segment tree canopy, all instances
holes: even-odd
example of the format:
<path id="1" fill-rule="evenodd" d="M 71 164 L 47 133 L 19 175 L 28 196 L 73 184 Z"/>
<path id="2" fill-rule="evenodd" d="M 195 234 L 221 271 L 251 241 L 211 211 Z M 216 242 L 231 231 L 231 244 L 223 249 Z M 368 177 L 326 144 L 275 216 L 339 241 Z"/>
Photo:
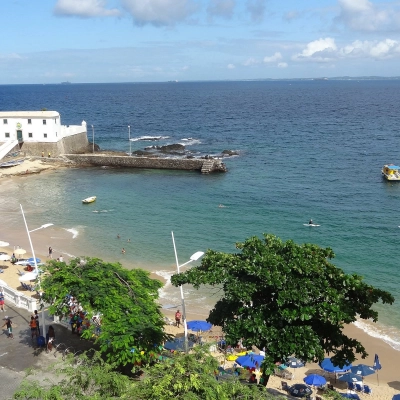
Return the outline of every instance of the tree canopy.
<path id="1" fill-rule="evenodd" d="M 199 266 L 172 277 L 171 281 L 176 286 L 189 283 L 198 289 L 202 285 L 213 285 L 223 289 L 223 295 L 209 314 L 208 321 L 223 328 L 228 343 L 236 343 L 242 338 L 245 346 L 255 345 L 261 349 L 266 348 L 266 355 L 263 365 L 264 371 L 268 374 L 272 373 L 276 362 L 284 360 L 293 355 L 305 361 L 321 361 L 326 353 L 331 355 L 332 361 L 341 366 L 347 362 L 353 362 L 359 353 L 363 359 L 367 356 L 365 348 L 358 340 L 350 338 L 343 333 L 344 325 L 355 321 L 357 317 L 377 321 L 378 313 L 371 307 L 378 302 L 393 304 L 394 298 L 390 293 L 372 286 L 364 282 L 361 276 L 354 274 L 348 274 L 328 261 L 334 257 L 333 249 L 320 247 L 314 244 L 305 244 L 299 245 L 290 240 L 284 242 L 272 234 L 264 234 L 264 240 L 257 237 L 248 238 L 244 243 L 236 243 L 239 253 L 232 254 L 208 250 Z"/>
<path id="2" fill-rule="evenodd" d="M 159 306 L 156 302 L 158 295 L 158 289 L 162 287 L 162 282 L 149 278 L 149 273 L 140 269 L 127 270 L 118 263 L 108 263 L 96 258 L 85 258 L 83 263 L 78 257 L 69 263 L 53 261 L 49 262 L 45 268 L 48 273 L 44 274 L 41 285 L 44 292 L 44 300 L 50 304 L 50 313 L 61 317 L 68 316 L 70 312 L 68 296 L 73 296 L 90 318 L 95 315 L 100 315 L 101 323 L 101 329 L 99 334 L 94 336 L 95 325 L 81 335 L 86 338 L 95 337 L 102 352 L 106 354 L 108 361 L 122 365 L 131 365 L 152 361 L 156 355 L 156 347 L 168 338 L 163 329 L 164 323 Z"/>

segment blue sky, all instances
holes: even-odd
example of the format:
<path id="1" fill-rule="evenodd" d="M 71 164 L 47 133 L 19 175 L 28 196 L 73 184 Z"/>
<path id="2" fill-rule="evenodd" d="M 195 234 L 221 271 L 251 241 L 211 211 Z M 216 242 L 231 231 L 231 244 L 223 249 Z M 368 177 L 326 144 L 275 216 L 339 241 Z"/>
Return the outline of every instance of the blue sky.
<path id="1" fill-rule="evenodd" d="M 142 82 L 202 80 L 231 80 L 277 78 L 297 78 L 376 75 L 383 76 L 400 76 L 400 1 L 362 0 L 2 0 L 0 6 L 0 84 L 29 83 L 57 83 L 68 80 L 74 83 L 87 82 Z"/>

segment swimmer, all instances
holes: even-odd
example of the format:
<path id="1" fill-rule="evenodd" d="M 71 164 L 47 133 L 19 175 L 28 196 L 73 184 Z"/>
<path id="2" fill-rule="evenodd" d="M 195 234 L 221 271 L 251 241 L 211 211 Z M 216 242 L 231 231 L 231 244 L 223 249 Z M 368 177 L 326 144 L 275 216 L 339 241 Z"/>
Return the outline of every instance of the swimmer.
<path id="1" fill-rule="evenodd" d="M 122 254 L 123 254 L 127 253 L 126 252 L 124 248 L 122 248 L 122 252 L 121 250 Z"/>
<path id="2" fill-rule="evenodd" d="M 120 237 L 120 235 L 118 233 L 117 236 L 118 240 Z"/>
<path id="3" fill-rule="evenodd" d="M 126 241 L 129 243 L 132 241 L 129 239 Z"/>
<path id="4" fill-rule="evenodd" d="M 221 208 L 225 208 L 226 207 L 222 204 L 218 204 L 220 205 L 217 207 Z"/>

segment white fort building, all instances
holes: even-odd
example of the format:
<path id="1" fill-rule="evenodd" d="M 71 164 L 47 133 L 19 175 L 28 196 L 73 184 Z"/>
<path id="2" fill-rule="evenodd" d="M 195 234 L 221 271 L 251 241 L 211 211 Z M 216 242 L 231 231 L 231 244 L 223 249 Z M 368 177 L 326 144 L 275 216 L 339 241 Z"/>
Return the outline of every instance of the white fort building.
<path id="1" fill-rule="evenodd" d="M 10 152 L 17 150 L 31 156 L 57 156 L 62 154 L 86 152 L 88 144 L 86 122 L 83 120 L 81 125 L 67 126 L 61 124 L 61 118 L 59 113 L 55 111 L 2 111 L 0 114 L 0 159 Z"/>

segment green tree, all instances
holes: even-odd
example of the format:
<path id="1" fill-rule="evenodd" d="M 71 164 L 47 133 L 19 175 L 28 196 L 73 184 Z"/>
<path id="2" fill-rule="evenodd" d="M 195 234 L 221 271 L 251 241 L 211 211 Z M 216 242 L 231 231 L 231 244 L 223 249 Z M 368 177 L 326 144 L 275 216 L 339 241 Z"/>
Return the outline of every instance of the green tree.
<path id="1" fill-rule="evenodd" d="M 140 380 L 131 379 L 114 370 L 112 366 L 102 360 L 100 353 L 96 353 L 93 357 L 82 355 L 77 358 L 71 356 L 64 362 L 49 366 L 48 371 L 51 371 L 51 377 L 43 381 L 42 372 L 35 370 L 25 379 L 14 395 L 14 399 L 73 400 L 78 399 L 97 400 L 118 399 L 141 400 L 172 400 L 176 399 L 189 400 L 265 400 L 272 397 L 267 393 L 265 388 L 254 385 L 243 385 L 234 375 L 228 380 L 216 380 L 216 373 L 218 362 L 208 352 L 201 348 L 197 348 L 192 354 L 179 354 L 171 355 L 146 367 Z"/>
<path id="2" fill-rule="evenodd" d="M 266 356 L 263 363 L 264 374 L 268 375 L 273 372 L 275 364 L 293 355 L 305 361 L 321 361 L 326 353 L 332 356 L 332 362 L 342 366 L 346 361 L 354 362 L 357 352 L 364 359 L 367 355 L 365 348 L 358 340 L 350 338 L 343 333 L 344 325 L 355 321 L 357 317 L 377 321 L 378 313 L 371 307 L 378 302 L 393 304 L 394 298 L 390 293 L 373 287 L 364 282 L 361 276 L 354 274 L 348 274 L 328 261 L 335 256 L 330 248 L 325 249 L 313 244 L 296 245 L 292 240 L 284 242 L 273 235 L 264 234 L 264 240 L 253 236 L 242 243 L 237 243 L 236 247 L 241 252 L 230 254 L 208 250 L 200 265 L 185 272 L 172 277 L 172 283 L 176 286 L 189 283 L 198 289 L 202 285 L 214 285 L 223 288 L 223 295 L 209 314 L 208 321 L 221 327 L 225 333 L 228 343 L 236 343 L 242 338 L 246 346 L 255 345 L 261 349 L 266 348 Z"/>
<path id="3" fill-rule="evenodd" d="M 95 315 L 100 315 L 101 323 L 101 329 L 99 335 L 95 334 L 95 327 L 92 323 L 90 330 L 84 330 L 82 336 L 88 339 L 95 338 L 101 350 L 107 357 L 108 361 L 123 366 L 139 365 L 143 362 L 151 362 L 156 356 L 155 347 L 169 337 L 163 331 L 164 323 L 159 306 L 156 302 L 158 295 L 158 289 L 162 287 L 162 282 L 149 278 L 149 273 L 140 269 L 126 270 L 118 263 L 108 263 L 96 258 L 85 258 L 84 263 L 79 259 L 73 259 L 69 264 L 62 262 L 51 261 L 47 266 L 42 283 L 45 301 L 51 304 L 50 312 L 55 315 L 63 317 L 69 315 L 68 296 L 73 296 L 88 314 L 89 318 Z"/>

